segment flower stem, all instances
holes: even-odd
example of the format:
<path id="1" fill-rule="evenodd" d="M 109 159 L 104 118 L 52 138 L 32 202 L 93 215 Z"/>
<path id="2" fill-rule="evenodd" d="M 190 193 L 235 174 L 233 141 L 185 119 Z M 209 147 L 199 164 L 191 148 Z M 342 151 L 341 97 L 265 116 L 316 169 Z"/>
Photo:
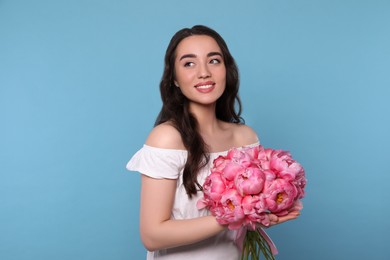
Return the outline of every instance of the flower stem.
<path id="1" fill-rule="evenodd" d="M 259 260 L 262 254 L 266 260 L 275 260 L 275 259 L 270 248 L 270 247 L 267 242 L 263 237 L 258 231 L 247 231 L 246 235 L 245 236 L 242 254 L 241 256 L 241 260 Z"/>

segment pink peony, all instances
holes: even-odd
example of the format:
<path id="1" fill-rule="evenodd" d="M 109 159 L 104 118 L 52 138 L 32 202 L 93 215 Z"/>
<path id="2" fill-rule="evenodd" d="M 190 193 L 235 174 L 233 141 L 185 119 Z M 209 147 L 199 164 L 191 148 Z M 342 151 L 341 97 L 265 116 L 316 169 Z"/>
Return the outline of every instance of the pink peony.
<path id="1" fill-rule="evenodd" d="M 255 160 L 258 157 L 260 150 L 261 152 L 262 146 L 256 146 L 252 147 L 245 147 L 241 150 L 251 157 L 251 161 Z"/>
<path id="2" fill-rule="evenodd" d="M 240 194 L 241 196 L 258 194 L 262 191 L 265 179 L 265 177 L 263 172 L 260 168 L 256 167 L 248 167 L 243 171 L 239 171 L 236 175 L 234 180 L 235 186 Z"/>
<path id="3" fill-rule="evenodd" d="M 256 223 L 259 223 L 265 226 L 268 226 L 270 222 L 269 221 L 268 215 L 266 209 L 265 198 L 264 200 L 263 196 L 259 196 L 247 195 L 242 200 L 242 206 L 244 213 L 246 217 L 245 221 L 245 225 L 250 227 L 253 231 L 254 229 L 255 231 Z"/>
<path id="4" fill-rule="evenodd" d="M 217 220 L 220 224 L 228 224 L 228 229 L 237 229 L 241 227 L 245 216 L 244 212 L 241 206 L 242 198 L 239 194 L 236 189 L 228 189 L 222 196 L 220 202 L 222 203 L 213 209 Z"/>
<path id="5" fill-rule="evenodd" d="M 229 181 L 233 181 L 235 178 L 237 174 L 242 173 L 245 171 L 245 166 L 242 165 L 234 161 L 232 161 L 227 163 L 221 175 Z"/>
<path id="6" fill-rule="evenodd" d="M 247 152 L 247 150 L 236 149 L 232 149 L 230 150 L 229 150 L 226 157 L 232 161 L 242 166 L 243 167 L 248 167 L 253 159 L 250 154 L 250 153 Z"/>
<path id="7" fill-rule="evenodd" d="M 237 229 L 244 226 L 249 228 L 254 229 L 257 223 L 267 226 L 270 222 L 267 214 L 271 213 L 282 216 L 298 207 L 300 199 L 304 197 L 304 190 L 306 183 L 305 172 L 300 164 L 293 160 L 290 153 L 281 150 L 265 149 L 261 145 L 253 147 L 238 149 L 230 149 L 226 156 L 220 156 L 214 160 L 210 175 L 207 177 L 203 186 L 204 190 L 204 197 L 198 201 L 198 208 L 208 208 L 220 224 L 227 224 L 230 229 Z"/>
<path id="8" fill-rule="evenodd" d="M 264 170 L 266 170 L 270 169 L 270 160 L 272 153 L 275 150 L 269 149 L 265 149 L 265 148 L 261 146 L 259 149 L 259 151 L 258 155 L 256 159 L 258 159 L 260 167 Z"/>
<path id="9" fill-rule="evenodd" d="M 213 172 L 215 173 L 211 173 L 205 182 L 203 186 L 204 188 L 204 192 L 205 196 L 208 196 L 211 200 L 216 201 L 220 200 L 223 193 L 225 192 L 226 188 L 226 183 L 225 181 L 220 174 Z"/>
<path id="10" fill-rule="evenodd" d="M 245 242 L 251 244 L 251 248 L 263 247 L 265 242 L 270 246 L 272 254 L 278 253 L 272 242 L 262 229 L 258 229 L 258 225 L 268 226 L 270 223 L 269 214 L 272 213 L 278 216 L 283 216 L 292 211 L 303 209 L 300 200 L 305 194 L 304 189 L 306 185 L 305 173 L 303 167 L 291 157 L 291 153 L 281 150 L 265 149 L 260 145 L 253 147 L 229 150 L 226 156 L 220 156 L 214 160 L 210 175 L 206 179 L 203 185 L 204 196 L 197 203 L 197 208 L 207 208 L 220 224 L 227 225 L 229 229 L 249 230 L 253 230 L 256 235 Z"/>
<path id="11" fill-rule="evenodd" d="M 291 207 L 292 207 L 295 201 L 298 192 L 296 187 L 292 184 L 284 179 L 278 178 L 271 182 L 266 182 L 263 192 L 267 205 L 268 210 L 274 214 L 281 216 L 286 215 Z"/>
<path id="12" fill-rule="evenodd" d="M 230 162 L 231 160 L 223 156 L 218 156 L 213 162 L 213 168 L 210 170 L 213 172 L 222 172 L 226 166 L 226 164 Z"/>
<path id="13" fill-rule="evenodd" d="M 305 177 L 305 173 L 302 167 L 302 170 L 297 174 L 295 179 L 292 182 L 298 190 L 297 199 L 301 199 L 305 196 L 305 192 L 304 189 L 306 185 L 306 181 L 307 182 Z"/>
<path id="14" fill-rule="evenodd" d="M 282 178 L 290 181 L 295 179 L 297 174 L 303 171 L 302 167 L 299 163 L 292 159 L 291 154 L 288 152 L 280 150 L 265 149 L 263 154 L 260 159 L 261 163 L 261 167 L 266 170 L 271 170 L 278 178 Z"/>

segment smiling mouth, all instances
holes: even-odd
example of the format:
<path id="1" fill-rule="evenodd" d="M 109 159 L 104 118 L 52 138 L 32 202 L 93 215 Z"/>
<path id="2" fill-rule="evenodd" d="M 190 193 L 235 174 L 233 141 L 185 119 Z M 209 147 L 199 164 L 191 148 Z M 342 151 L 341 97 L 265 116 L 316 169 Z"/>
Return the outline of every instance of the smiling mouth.
<path id="1" fill-rule="evenodd" d="M 194 86 L 199 89 L 206 89 L 210 88 L 214 86 L 214 84 L 207 84 L 209 85 L 206 85 Z"/>
<path id="2" fill-rule="evenodd" d="M 204 81 L 206 82 L 201 82 L 195 85 L 195 88 L 200 89 L 206 90 L 207 89 L 213 88 L 215 86 L 215 82 L 211 81 Z"/>

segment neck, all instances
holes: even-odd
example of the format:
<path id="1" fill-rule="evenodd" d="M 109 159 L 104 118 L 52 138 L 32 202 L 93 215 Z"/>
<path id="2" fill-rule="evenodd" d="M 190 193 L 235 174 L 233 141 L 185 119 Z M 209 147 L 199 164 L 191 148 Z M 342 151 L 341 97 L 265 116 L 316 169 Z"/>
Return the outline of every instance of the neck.
<path id="1" fill-rule="evenodd" d="M 216 109 L 216 105 L 215 103 L 207 106 L 191 103 L 190 106 L 190 110 L 196 118 L 198 122 L 198 124 L 199 130 L 201 135 L 206 134 L 211 134 L 217 129 L 218 125 L 218 118 L 217 120 L 215 109 Z"/>

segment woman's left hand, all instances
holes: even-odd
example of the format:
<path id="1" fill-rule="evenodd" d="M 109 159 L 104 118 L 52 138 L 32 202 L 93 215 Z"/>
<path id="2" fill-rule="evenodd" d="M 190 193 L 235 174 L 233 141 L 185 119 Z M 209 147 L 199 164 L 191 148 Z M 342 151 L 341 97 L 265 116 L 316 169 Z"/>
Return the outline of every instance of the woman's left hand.
<path id="1" fill-rule="evenodd" d="M 277 215 L 273 214 L 269 214 L 270 225 L 268 226 L 271 226 L 285 222 L 291 220 L 296 219 L 300 214 L 300 212 L 298 211 L 292 211 L 287 214 L 288 215 L 278 217 Z"/>
<path id="2" fill-rule="evenodd" d="M 300 210 L 302 210 L 303 206 L 301 202 L 299 201 L 297 201 L 291 211 L 286 215 L 282 216 L 278 216 L 274 214 L 270 213 L 269 215 L 270 225 L 268 226 L 271 226 L 285 222 L 291 220 L 296 219 L 300 214 Z"/>

